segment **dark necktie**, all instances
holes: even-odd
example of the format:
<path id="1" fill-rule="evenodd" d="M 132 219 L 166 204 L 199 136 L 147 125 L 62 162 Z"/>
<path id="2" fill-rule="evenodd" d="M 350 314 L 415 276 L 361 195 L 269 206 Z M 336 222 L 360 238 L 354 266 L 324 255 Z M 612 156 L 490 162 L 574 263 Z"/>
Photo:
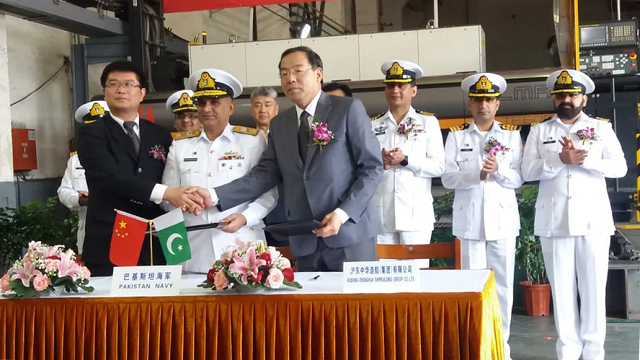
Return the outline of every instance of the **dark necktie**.
<path id="1" fill-rule="evenodd" d="M 135 122 L 131 121 L 125 121 L 123 125 L 124 125 L 127 134 L 131 140 L 134 147 L 135 153 L 138 154 L 139 152 L 140 144 L 140 140 L 134 130 Z"/>
<path id="2" fill-rule="evenodd" d="M 310 132 L 309 123 L 308 119 L 310 114 L 304 110 L 300 117 L 300 123 L 298 135 L 298 140 L 299 154 L 302 161 L 304 163 L 306 159 L 306 156 L 310 140 Z"/>

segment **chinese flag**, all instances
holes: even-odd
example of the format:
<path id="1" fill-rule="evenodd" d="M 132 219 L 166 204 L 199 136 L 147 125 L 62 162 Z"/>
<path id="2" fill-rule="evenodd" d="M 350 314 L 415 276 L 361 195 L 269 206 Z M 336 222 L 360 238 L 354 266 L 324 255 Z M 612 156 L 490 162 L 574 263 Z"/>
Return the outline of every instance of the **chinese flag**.
<path id="1" fill-rule="evenodd" d="M 116 216 L 113 229 L 110 250 L 110 261 L 117 266 L 133 266 L 137 265 L 146 231 L 149 225 L 148 220 L 142 218 L 122 211 L 116 210 Z"/>

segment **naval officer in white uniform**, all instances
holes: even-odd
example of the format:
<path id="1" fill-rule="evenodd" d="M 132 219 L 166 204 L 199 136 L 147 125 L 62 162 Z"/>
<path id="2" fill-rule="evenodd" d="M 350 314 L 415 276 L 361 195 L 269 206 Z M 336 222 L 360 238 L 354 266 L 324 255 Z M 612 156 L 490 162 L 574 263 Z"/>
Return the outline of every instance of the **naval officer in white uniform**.
<path id="1" fill-rule="evenodd" d="M 604 347 L 606 324 L 605 298 L 610 237 L 615 231 L 605 178 L 621 178 L 627 173 L 627 166 L 621 146 L 609 122 L 589 117 L 581 110 L 587 105 L 588 95 L 595 89 L 593 81 L 583 73 L 573 70 L 559 70 L 548 76 L 547 85 L 553 97 L 556 115 L 532 127 L 525 146 L 522 173 L 525 181 L 540 181 L 534 229 L 535 235 L 540 236 L 544 259 L 552 290 L 555 322 L 558 335 L 556 350 L 558 359 L 569 360 L 601 360 L 605 358 Z"/>
<path id="2" fill-rule="evenodd" d="M 521 186 L 523 182 L 520 171 L 523 149 L 518 126 L 502 124 L 495 120 L 495 116 L 500 106 L 500 95 L 506 90 L 507 84 L 503 77 L 490 73 L 481 73 L 472 75 L 464 79 L 461 85 L 463 90 L 468 96 L 468 105 L 474 121 L 450 129 L 445 148 L 446 163 L 442 183 L 446 188 L 455 190 L 453 213 L 453 234 L 459 238 L 461 243 L 461 263 L 463 269 L 479 269 L 490 268 L 494 271 L 502 318 L 505 359 L 510 360 L 510 348 L 508 344 L 513 298 L 514 267 L 516 238 L 519 232 L 520 226 L 515 190 Z"/>
<path id="3" fill-rule="evenodd" d="M 257 164 L 266 145 L 256 128 L 229 125 L 229 119 L 235 108 L 234 98 L 242 94 L 242 87 L 239 81 L 232 75 L 224 71 L 215 69 L 203 69 L 192 74 L 189 81 L 197 107 L 198 117 L 203 126 L 203 130 L 184 133 L 184 137 L 176 136 L 169 153 L 163 176 L 163 184 L 173 187 L 178 186 L 197 186 L 208 189 L 228 183 L 241 177 Z M 263 219 L 275 206 L 278 196 L 275 187 L 252 202 L 244 203 L 222 212 L 216 207 L 209 207 L 197 215 L 185 213 L 185 226 L 221 222 L 227 224 L 215 229 L 192 231 L 188 235 L 193 258 L 182 265 L 184 270 L 190 272 L 207 273 L 216 259 L 238 238 L 244 240 L 265 240 Z M 164 204 L 168 211 L 172 209 L 170 204 Z"/>
<path id="4" fill-rule="evenodd" d="M 441 176 L 444 169 L 444 149 L 441 131 L 438 121 L 434 114 L 412 108 L 411 102 L 417 93 L 416 80 L 422 77 L 423 71 L 419 65 L 406 61 L 396 60 L 383 63 L 380 69 L 385 76 L 385 94 L 389 107 L 388 112 L 371 117 L 371 126 L 380 144 L 385 172 L 374 196 L 374 201 L 383 225 L 383 233 L 377 236 L 377 244 L 429 244 L 434 222 L 433 200 L 431 192 L 431 184 L 432 178 Z M 421 263 L 421 266 L 428 266 L 428 260 Z"/>

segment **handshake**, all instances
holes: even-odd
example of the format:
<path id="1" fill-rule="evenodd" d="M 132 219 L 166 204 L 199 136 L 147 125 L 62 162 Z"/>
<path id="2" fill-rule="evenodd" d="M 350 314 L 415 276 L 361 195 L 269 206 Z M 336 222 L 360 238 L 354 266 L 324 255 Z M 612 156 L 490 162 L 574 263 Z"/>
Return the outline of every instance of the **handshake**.
<path id="1" fill-rule="evenodd" d="M 185 212 L 189 212 L 198 215 L 213 204 L 209 191 L 201 187 L 193 186 L 185 186 L 183 187 L 167 188 L 163 196 L 163 200 L 167 201 L 176 208 L 180 208 Z"/>

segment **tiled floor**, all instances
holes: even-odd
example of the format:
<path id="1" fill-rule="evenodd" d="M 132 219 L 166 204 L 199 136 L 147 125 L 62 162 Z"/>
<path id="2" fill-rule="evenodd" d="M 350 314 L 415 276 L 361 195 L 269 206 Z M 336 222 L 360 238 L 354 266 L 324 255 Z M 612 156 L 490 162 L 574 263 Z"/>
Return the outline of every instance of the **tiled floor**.
<path id="1" fill-rule="evenodd" d="M 555 347 L 557 336 L 552 313 L 549 317 L 531 317 L 519 314 L 516 308 L 512 319 L 510 343 L 512 360 L 556 360 Z M 640 360 L 639 350 L 640 346 L 640 322 L 624 322 L 618 319 L 608 319 L 607 326 L 607 334 L 605 344 L 606 360 Z"/>

